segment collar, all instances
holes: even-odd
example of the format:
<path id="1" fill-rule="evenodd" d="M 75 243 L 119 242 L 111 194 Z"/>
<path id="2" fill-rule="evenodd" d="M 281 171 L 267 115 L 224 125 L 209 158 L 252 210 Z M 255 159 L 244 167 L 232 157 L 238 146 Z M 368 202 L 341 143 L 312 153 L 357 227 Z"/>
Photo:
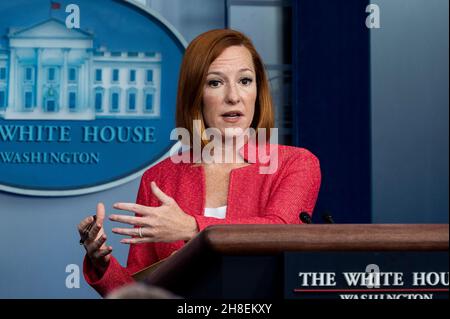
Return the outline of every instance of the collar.
<path id="1" fill-rule="evenodd" d="M 245 161 L 252 164 L 265 165 L 269 165 L 270 161 L 274 160 L 274 156 L 278 156 L 278 145 L 276 144 L 265 143 L 260 145 L 259 146 L 257 142 L 249 141 L 240 148 L 238 152 L 243 157 Z M 181 149 L 182 152 L 181 157 L 184 163 L 201 163 L 201 154 L 194 154 L 191 146 L 183 145 Z"/>

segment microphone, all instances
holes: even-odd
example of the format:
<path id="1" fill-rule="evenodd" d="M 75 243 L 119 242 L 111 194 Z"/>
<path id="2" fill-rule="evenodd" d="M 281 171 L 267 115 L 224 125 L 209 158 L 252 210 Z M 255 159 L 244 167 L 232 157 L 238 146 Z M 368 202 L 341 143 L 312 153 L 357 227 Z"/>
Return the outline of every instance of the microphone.
<path id="1" fill-rule="evenodd" d="M 306 212 L 302 212 L 299 214 L 299 218 L 302 223 L 307 224 L 312 224 L 312 220 L 310 215 Z"/>
<path id="2" fill-rule="evenodd" d="M 325 223 L 329 224 L 333 224 L 335 223 L 331 215 L 332 214 L 329 214 L 326 210 L 322 215 L 322 217 Z"/>

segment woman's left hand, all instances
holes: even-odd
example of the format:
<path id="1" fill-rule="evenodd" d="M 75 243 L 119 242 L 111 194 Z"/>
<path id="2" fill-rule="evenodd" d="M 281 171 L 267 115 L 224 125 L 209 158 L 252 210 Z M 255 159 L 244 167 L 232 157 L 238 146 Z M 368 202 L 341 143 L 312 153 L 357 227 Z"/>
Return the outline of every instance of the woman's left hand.
<path id="1" fill-rule="evenodd" d="M 117 203 L 113 205 L 114 208 L 133 212 L 140 215 L 142 217 L 113 214 L 109 216 L 110 220 L 136 226 L 133 228 L 113 228 L 112 232 L 123 235 L 134 236 L 136 238 L 130 238 L 122 239 L 121 243 L 131 244 L 151 242 L 171 242 L 179 240 L 187 241 L 191 239 L 197 234 L 198 230 L 195 218 L 187 214 L 181 209 L 173 198 L 167 195 L 157 186 L 155 182 L 151 182 L 151 189 L 153 193 L 160 201 L 162 205 L 158 207 L 150 207 L 132 203 Z"/>

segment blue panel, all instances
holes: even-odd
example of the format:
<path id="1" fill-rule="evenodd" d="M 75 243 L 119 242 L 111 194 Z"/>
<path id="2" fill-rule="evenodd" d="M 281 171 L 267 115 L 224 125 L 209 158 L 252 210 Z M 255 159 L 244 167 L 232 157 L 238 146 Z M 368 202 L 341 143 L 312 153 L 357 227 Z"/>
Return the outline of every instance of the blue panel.
<path id="1" fill-rule="evenodd" d="M 135 93 L 130 93 L 129 96 L 128 106 L 129 110 L 133 110 L 133 112 L 136 108 L 136 97 Z"/>
<path id="2" fill-rule="evenodd" d="M 95 72 L 95 80 L 99 82 L 103 81 L 102 80 L 102 71 L 101 69 L 97 69 Z"/>
<path id="3" fill-rule="evenodd" d="M 73 110 L 74 109 L 76 108 L 76 93 L 74 92 L 69 92 L 69 108 Z"/>
<path id="4" fill-rule="evenodd" d="M 69 71 L 69 81 L 76 81 L 76 69 L 74 68 L 70 68 Z"/>
<path id="5" fill-rule="evenodd" d="M 112 81 L 115 82 L 119 81 L 119 70 L 117 69 L 115 69 L 113 70 Z"/>
<path id="6" fill-rule="evenodd" d="M 56 110 L 56 104 L 55 100 L 47 100 L 47 111 L 50 112 L 55 112 Z"/>
<path id="7" fill-rule="evenodd" d="M 129 78 L 130 82 L 135 82 L 136 80 L 136 71 L 134 70 L 130 70 L 130 76 Z"/>
<path id="8" fill-rule="evenodd" d="M 0 108 L 4 108 L 6 105 L 6 92 L 4 91 L 0 91 Z"/>
<path id="9" fill-rule="evenodd" d="M 341 1 L 331 0 L 301 1 L 293 1 L 293 99 L 294 112 L 293 127 L 295 144 L 310 150 L 320 159 L 322 174 L 322 184 L 312 221 L 320 221 L 325 212 L 331 213 L 337 223 L 371 223 L 371 197 L 370 155 L 371 149 L 370 126 L 370 80 L 369 32 L 364 23 L 366 16 L 365 9 L 369 1 L 351 0 Z"/>
<path id="10" fill-rule="evenodd" d="M 112 93 L 112 102 L 111 106 L 113 111 L 117 111 L 119 108 L 119 94 L 117 93 Z"/>
<path id="11" fill-rule="evenodd" d="M 153 71 L 151 70 L 147 70 L 146 74 L 146 78 L 147 82 L 152 82 L 153 80 Z"/>
<path id="12" fill-rule="evenodd" d="M 31 81 L 32 79 L 32 69 L 31 67 L 27 67 L 25 70 L 25 78 L 27 81 Z"/>
<path id="13" fill-rule="evenodd" d="M 54 81 L 55 79 L 55 68 L 49 68 L 48 71 L 48 81 Z"/>
<path id="14" fill-rule="evenodd" d="M 32 92 L 25 92 L 25 108 L 28 109 L 32 107 Z"/>
<path id="15" fill-rule="evenodd" d="M 103 94 L 101 93 L 96 93 L 95 96 L 95 107 L 96 111 L 101 111 L 102 109 Z"/>
<path id="16" fill-rule="evenodd" d="M 150 112 L 151 111 L 153 110 L 153 95 L 151 94 L 147 94 L 146 97 L 145 105 L 146 111 Z"/>

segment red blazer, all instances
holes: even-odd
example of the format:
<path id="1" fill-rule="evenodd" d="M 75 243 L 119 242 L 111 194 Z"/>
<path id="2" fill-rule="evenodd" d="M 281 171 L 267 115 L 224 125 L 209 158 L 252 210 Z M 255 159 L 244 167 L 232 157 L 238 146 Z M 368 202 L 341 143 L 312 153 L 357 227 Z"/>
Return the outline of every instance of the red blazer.
<path id="1" fill-rule="evenodd" d="M 252 164 L 244 167 L 233 169 L 230 174 L 226 218 L 220 219 L 203 216 L 205 205 L 205 174 L 202 166 L 195 166 L 189 163 L 173 163 L 169 157 L 147 170 L 142 177 L 137 198 L 137 204 L 149 206 L 161 206 L 151 191 L 150 182 L 155 181 L 162 191 L 174 198 L 182 210 L 196 219 L 200 232 L 209 225 L 220 224 L 300 224 L 299 212 L 305 211 L 312 214 L 318 194 L 321 180 L 319 161 L 312 153 L 305 149 L 280 145 L 274 145 L 278 150 L 278 168 L 274 174 L 260 174 L 259 168 L 265 164 L 260 161 L 249 158 L 249 151 L 256 147 L 247 143 L 240 151 L 244 158 Z M 131 244 L 126 268 L 122 267 L 112 255 L 107 269 L 100 279 L 97 275 L 89 258 L 85 257 L 83 265 L 84 276 L 86 280 L 100 295 L 104 296 L 120 286 L 133 282 L 131 275 L 157 261 L 167 257 L 174 251 L 180 249 L 184 244 L 183 240 L 170 243 L 155 243 Z"/>

